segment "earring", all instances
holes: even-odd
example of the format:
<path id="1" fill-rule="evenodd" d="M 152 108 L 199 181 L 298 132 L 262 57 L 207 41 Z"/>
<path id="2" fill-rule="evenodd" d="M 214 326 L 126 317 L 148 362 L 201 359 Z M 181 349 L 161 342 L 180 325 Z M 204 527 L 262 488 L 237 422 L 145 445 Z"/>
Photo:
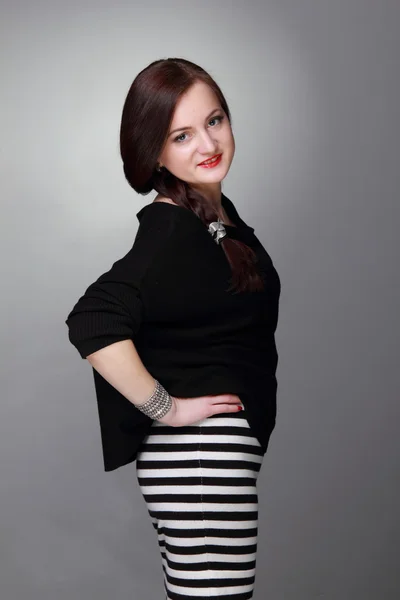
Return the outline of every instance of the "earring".
<path id="1" fill-rule="evenodd" d="M 162 168 L 162 165 L 157 165 L 156 168 L 157 171 L 160 172 L 161 172 Z"/>

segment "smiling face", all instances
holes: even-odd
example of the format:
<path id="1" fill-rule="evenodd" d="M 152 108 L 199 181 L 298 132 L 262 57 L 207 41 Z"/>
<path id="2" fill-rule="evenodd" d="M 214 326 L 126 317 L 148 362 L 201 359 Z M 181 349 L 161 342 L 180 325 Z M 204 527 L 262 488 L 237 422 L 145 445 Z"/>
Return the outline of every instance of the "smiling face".
<path id="1" fill-rule="evenodd" d="M 188 183 L 211 200 L 219 201 L 221 190 L 221 181 L 227 176 L 235 151 L 235 143 L 230 123 L 226 114 L 222 109 L 216 95 L 210 87 L 202 82 L 196 82 L 189 89 L 177 102 L 166 142 L 158 162 L 165 167 L 178 178 Z M 218 154 L 222 154 L 218 164 L 211 168 L 204 168 L 198 164 Z"/>

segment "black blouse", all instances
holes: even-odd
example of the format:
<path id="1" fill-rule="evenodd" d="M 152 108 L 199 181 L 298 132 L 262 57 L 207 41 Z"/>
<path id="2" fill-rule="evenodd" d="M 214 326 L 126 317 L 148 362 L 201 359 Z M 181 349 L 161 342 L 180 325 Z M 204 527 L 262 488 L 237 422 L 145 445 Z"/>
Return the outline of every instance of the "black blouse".
<path id="1" fill-rule="evenodd" d="M 256 236 L 253 228 L 242 220 L 232 202 L 222 193 L 222 204 L 230 219 L 237 226 L 224 225 L 228 236 L 246 242 L 256 253 L 266 288 L 260 292 L 227 292 L 231 270 L 221 245 L 216 244 L 203 222 L 189 209 L 163 202 L 151 202 L 137 213 L 139 225 L 132 249 L 88 287 L 68 316 L 69 339 L 83 358 L 103 347 L 124 339 L 131 339 L 145 367 L 165 388 L 171 395 L 182 398 L 225 393 L 238 394 L 245 408 L 243 414 L 266 452 L 271 432 L 275 427 L 277 382 L 275 377 L 278 359 L 274 334 L 277 326 L 280 291 L 280 279 L 269 255 Z M 141 443 L 153 422 L 112 386 L 93 367 L 93 372 L 102 440 L 105 471 L 110 471 L 135 460 Z"/>

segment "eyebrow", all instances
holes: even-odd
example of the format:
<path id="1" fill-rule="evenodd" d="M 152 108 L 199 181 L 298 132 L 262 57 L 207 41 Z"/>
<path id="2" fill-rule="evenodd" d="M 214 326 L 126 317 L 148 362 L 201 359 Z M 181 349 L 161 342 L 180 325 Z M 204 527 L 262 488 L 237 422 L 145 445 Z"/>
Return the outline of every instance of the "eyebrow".
<path id="1" fill-rule="evenodd" d="M 186 126 L 184 127 L 178 128 L 173 130 L 169 133 L 168 137 L 173 134 L 177 132 L 182 130 L 186 130 L 191 128 L 191 126 Z M 216 112 L 221 110 L 221 108 L 216 108 L 206 117 L 206 121 L 207 120 Z"/>

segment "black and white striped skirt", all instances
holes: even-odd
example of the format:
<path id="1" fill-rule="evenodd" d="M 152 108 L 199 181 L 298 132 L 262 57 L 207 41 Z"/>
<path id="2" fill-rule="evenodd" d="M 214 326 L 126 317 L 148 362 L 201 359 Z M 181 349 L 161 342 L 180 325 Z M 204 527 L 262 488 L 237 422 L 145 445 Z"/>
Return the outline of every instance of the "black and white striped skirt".
<path id="1" fill-rule="evenodd" d="M 243 412 L 214 415 L 191 425 L 180 427 L 171 427 L 155 421 L 143 442 L 136 460 L 136 475 L 153 525 L 156 530 L 161 557 L 167 600 L 209 599 L 222 600 L 247 600 L 253 598 L 255 583 L 258 524 L 258 500 L 256 484 L 263 458 L 261 444 L 252 432 Z"/>

